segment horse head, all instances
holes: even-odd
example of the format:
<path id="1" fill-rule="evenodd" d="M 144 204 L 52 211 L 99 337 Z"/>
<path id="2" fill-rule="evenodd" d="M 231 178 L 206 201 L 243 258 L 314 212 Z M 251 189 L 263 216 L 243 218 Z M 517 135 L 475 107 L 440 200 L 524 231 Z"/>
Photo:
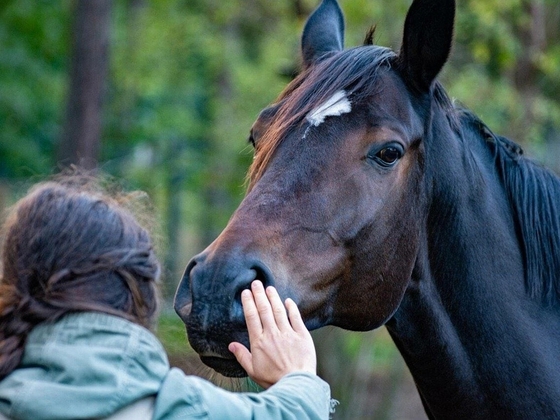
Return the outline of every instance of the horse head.
<path id="1" fill-rule="evenodd" d="M 188 264 L 175 298 L 175 309 L 186 325 L 190 343 L 207 365 L 228 376 L 240 376 L 245 374 L 226 347 L 232 341 L 248 342 L 239 294 L 255 279 L 276 287 L 282 296 L 295 299 L 310 330 L 330 324 L 352 330 L 370 330 L 384 324 L 397 310 L 409 283 L 416 262 L 428 202 L 425 184 L 425 137 L 429 135 L 430 106 L 435 78 L 447 59 L 451 47 L 455 6 L 453 1 L 414 0 L 406 18 L 402 48 L 398 54 L 381 46 L 369 45 L 343 50 L 344 20 L 336 0 L 324 0 L 307 21 L 302 36 L 303 70 L 272 105 L 261 112 L 251 131 L 251 140 L 255 149 L 254 161 L 249 171 L 249 188 L 246 196 L 219 237 Z"/>

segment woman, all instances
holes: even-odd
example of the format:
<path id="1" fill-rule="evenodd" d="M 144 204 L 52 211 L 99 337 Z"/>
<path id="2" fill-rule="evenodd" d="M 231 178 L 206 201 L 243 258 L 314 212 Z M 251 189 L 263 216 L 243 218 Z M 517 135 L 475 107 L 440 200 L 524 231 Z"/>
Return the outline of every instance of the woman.
<path id="1" fill-rule="evenodd" d="M 0 412 L 9 419 L 80 419 L 84 418 L 139 419 L 209 418 L 214 419 L 320 419 L 329 417 L 330 393 L 329 386 L 316 375 L 316 358 L 312 340 L 293 301 L 286 300 L 287 313 L 274 288 L 264 289 L 260 282 L 253 282 L 251 289 L 243 292 L 242 301 L 251 343 L 251 352 L 240 343 L 230 343 L 230 349 L 252 379 L 267 389 L 260 393 L 230 393 L 194 376 L 186 376 L 177 368 L 170 368 L 164 349 L 149 329 L 155 320 L 157 307 L 156 284 L 160 271 L 149 234 L 120 203 L 79 180 L 69 178 L 64 181 L 41 183 L 16 204 L 5 225 L 2 252 L 3 270 L 0 286 Z"/>

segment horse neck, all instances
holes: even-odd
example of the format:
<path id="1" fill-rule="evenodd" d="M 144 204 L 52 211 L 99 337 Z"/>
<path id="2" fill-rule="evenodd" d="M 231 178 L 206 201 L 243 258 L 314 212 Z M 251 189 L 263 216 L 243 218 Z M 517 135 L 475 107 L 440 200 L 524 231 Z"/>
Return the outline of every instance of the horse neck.
<path id="1" fill-rule="evenodd" d="M 438 162 L 427 161 L 427 183 L 433 187 L 420 250 L 410 285 L 397 312 L 387 325 L 388 329 L 414 377 L 427 411 L 432 418 L 560 418 L 560 375 L 551 374 L 550 366 L 557 366 L 560 361 L 557 350 L 560 343 L 558 308 L 543 309 L 538 301 L 529 297 L 525 291 L 523 258 L 508 201 L 496 171 L 491 163 L 492 156 L 483 143 L 466 145 L 464 139 L 454 135 L 456 141 L 452 144 L 439 144 L 435 137 L 426 156 L 438 156 Z M 450 130 L 446 136 L 436 135 L 449 143 Z M 555 330 L 557 342 L 553 341 L 549 330 Z M 441 159 L 442 154 L 449 157 L 445 160 Z M 539 393 L 540 401 L 534 398 Z"/>

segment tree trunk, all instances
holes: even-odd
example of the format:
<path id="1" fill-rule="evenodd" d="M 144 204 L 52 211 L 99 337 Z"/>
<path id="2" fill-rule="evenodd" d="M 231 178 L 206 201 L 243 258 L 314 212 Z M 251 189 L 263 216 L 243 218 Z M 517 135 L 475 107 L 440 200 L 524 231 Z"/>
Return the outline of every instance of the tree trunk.
<path id="1" fill-rule="evenodd" d="M 165 252 L 164 265 L 166 272 L 163 278 L 162 296 L 165 301 L 171 303 L 173 300 L 178 279 L 180 279 L 180 273 L 183 268 L 179 266 L 179 254 L 181 251 L 181 229 L 182 197 L 181 193 L 188 174 L 188 169 L 184 164 L 184 153 L 189 139 L 179 138 L 169 139 L 165 154 L 166 170 L 165 188 L 167 193 L 166 206 L 166 243 L 167 247 Z"/>
<path id="2" fill-rule="evenodd" d="M 523 121 L 518 128 L 518 132 L 521 133 L 521 142 L 529 142 L 529 128 L 533 126 L 535 122 L 535 100 L 538 94 L 538 88 L 537 84 L 538 74 L 538 68 L 537 63 L 539 55 L 543 52 L 546 47 L 546 29 L 545 20 L 546 14 L 544 4 L 542 0 L 524 0 L 523 5 L 524 11 L 530 19 L 528 22 L 524 22 L 524 26 L 518 29 L 519 34 L 519 38 L 523 46 L 522 52 L 519 56 L 514 74 L 514 84 L 521 95 L 523 99 L 524 116 Z"/>
<path id="3" fill-rule="evenodd" d="M 70 85 L 67 108 L 66 119 L 58 155 L 59 163 L 65 166 L 74 164 L 91 169 L 96 167 L 99 155 L 102 124 L 102 101 L 108 66 L 108 50 L 110 26 L 110 20 L 112 0 L 75 0 L 74 36 L 70 76 Z"/>

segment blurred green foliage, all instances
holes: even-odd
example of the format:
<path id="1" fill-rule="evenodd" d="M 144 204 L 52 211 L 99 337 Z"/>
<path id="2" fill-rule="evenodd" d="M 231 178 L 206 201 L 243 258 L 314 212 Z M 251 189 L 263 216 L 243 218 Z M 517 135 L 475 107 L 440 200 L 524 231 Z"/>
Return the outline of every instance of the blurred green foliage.
<path id="1" fill-rule="evenodd" d="M 178 317 L 173 314 L 166 312 L 159 315 L 156 331 L 156 334 L 164 346 L 167 352 L 171 354 L 181 354 L 196 355 L 195 351 L 188 347 L 185 332 L 185 326 Z"/>
<path id="2" fill-rule="evenodd" d="M 299 37 L 304 20 L 317 3 L 313 0 L 231 0 L 226 2 L 214 0 L 115 0 L 111 25 L 110 69 L 105 97 L 101 167 L 109 173 L 127 179 L 131 187 L 145 189 L 153 195 L 165 220 L 171 185 L 176 187 L 170 192 L 181 195 L 181 220 L 190 220 L 193 247 L 205 245 L 221 229 L 244 193 L 243 176 L 253 154 L 245 141 L 251 124 L 260 110 L 277 96 L 298 64 Z M 546 145 L 559 142 L 560 112 L 560 3 L 550 0 L 459 0 L 453 58 L 440 77 L 452 95 L 477 113 L 496 131 L 511 137 L 547 159 Z M 6 0 L 0 8 L 0 178 L 17 179 L 48 174 L 56 168 L 55 151 L 59 143 L 66 99 L 73 1 Z M 411 0 L 340 0 L 347 19 L 346 45 L 358 45 L 370 25 L 377 24 L 376 43 L 399 49 L 404 17 Z M 529 65 L 528 77 L 518 74 L 521 67 Z"/>
<path id="3" fill-rule="evenodd" d="M 162 250 L 168 278 L 164 294 L 168 302 L 181 271 L 190 257 L 199 251 L 220 232 L 244 194 L 244 174 L 253 156 L 246 139 L 251 125 L 261 109 L 277 97 L 298 65 L 299 39 L 303 23 L 319 0 L 115 0 L 111 26 L 110 67 L 105 95 L 101 169 L 125 181 L 128 187 L 146 190 L 154 200 L 167 246 Z M 495 131 L 515 139 L 546 164 L 560 171 L 560 3 L 556 0 L 458 0 L 455 44 L 452 57 L 440 77 L 451 96 L 476 112 Z M 0 5 L 0 207 L 23 180 L 42 178 L 58 168 L 55 158 L 65 116 L 72 27 L 75 0 L 4 0 Z M 346 405 L 336 418 L 360 418 L 359 409 L 367 410 L 367 400 L 355 404 L 351 394 L 366 383 L 342 373 L 372 375 L 373 366 L 400 380 L 396 352 L 385 332 L 362 335 L 334 331 L 316 334 L 326 376 L 340 382 L 332 385 Z M 411 0 L 339 0 L 346 15 L 346 46 L 360 45 L 369 26 L 377 24 L 376 43 L 399 49 L 404 19 Z M 186 352 L 184 330 L 176 317 L 167 315 L 161 317 L 158 332 L 170 354 Z M 384 404 L 376 409 L 377 418 L 389 418 Z"/>
<path id="4" fill-rule="evenodd" d="M 68 61 L 68 41 L 71 28 L 66 24 L 70 19 L 69 1 L 51 2 L 45 1 L 21 0 L 23 1 L 6 1 L 0 8 L 0 120 L 1 124 L 0 137 L 0 178 L 14 178 L 47 173 L 51 170 L 56 145 L 60 132 L 60 123 L 63 117 Z"/>

